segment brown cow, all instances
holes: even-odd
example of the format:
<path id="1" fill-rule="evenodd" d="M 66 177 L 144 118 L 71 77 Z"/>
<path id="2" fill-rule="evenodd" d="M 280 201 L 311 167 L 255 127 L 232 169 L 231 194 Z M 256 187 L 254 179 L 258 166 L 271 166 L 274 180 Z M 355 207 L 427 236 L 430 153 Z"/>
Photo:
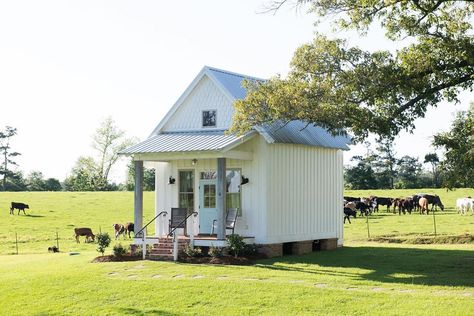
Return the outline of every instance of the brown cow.
<path id="1" fill-rule="evenodd" d="M 428 199 L 424 197 L 423 197 L 419 199 L 420 213 L 421 214 L 425 214 L 425 210 L 426 210 L 426 214 L 429 214 L 429 209 L 428 204 L 429 206 Z"/>
<path id="2" fill-rule="evenodd" d="M 128 222 L 124 225 L 125 232 L 124 230 L 124 235 L 128 234 L 128 237 L 131 238 L 130 233 L 133 232 L 134 232 L 134 223 Z"/>
<path id="3" fill-rule="evenodd" d="M 113 224 L 113 226 L 115 234 L 115 238 L 118 239 L 122 233 L 125 237 L 125 229 L 124 225 L 120 224 Z"/>
<path id="4" fill-rule="evenodd" d="M 88 242 L 90 237 L 92 240 L 93 243 L 95 239 L 95 236 L 90 228 L 74 228 L 75 237 L 78 244 L 79 242 L 80 244 L 79 237 L 81 236 L 86 236 L 85 241 Z"/>

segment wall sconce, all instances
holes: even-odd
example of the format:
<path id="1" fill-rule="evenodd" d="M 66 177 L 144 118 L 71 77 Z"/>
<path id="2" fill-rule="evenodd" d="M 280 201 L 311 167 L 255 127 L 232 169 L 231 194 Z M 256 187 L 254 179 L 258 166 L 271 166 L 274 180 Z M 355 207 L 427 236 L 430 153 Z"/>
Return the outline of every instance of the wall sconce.
<path id="1" fill-rule="evenodd" d="M 170 176 L 169 179 L 168 185 L 169 184 L 175 184 L 175 180 L 176 181 L 174 177 Z"/>
<path id="2" fill-rule="evenodd" d="M 245 185 L 245 184 L 249 183 L 249 179 L 245 177 L 242 175 L 241 180 L 241 185 Z"/>
<path id="3" fill-rule="evenodd" d="M 192 161 L 192 165 L 195 166 L 197 164 L 198 160 L 197 159 L 193 159 Z"/>

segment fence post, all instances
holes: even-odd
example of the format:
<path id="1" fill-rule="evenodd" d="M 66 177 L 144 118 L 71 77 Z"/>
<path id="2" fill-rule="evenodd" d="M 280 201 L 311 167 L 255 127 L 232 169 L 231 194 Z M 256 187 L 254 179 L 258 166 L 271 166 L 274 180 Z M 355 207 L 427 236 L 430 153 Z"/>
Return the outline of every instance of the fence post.
<path id="1" fill-rule="evenodd" d="M 435 237 L 437 236 L 436 224 L 435 215 L 435 211 L 434 209 L 432 210 L 433 216 L 434 229 Z"/>
<path id="2" fill-rule="evenodd" d="M 59 239 L 58 232 L 56 229 L 56 237 L 58 252 L 59 250 Z"/>
<path id="3" fill-rule="evenodd" d="M 15 232 L 16 244 L 16 253 L 18 256 L 18 241 L 17 232 Z"/>
<path id="4" fill-rule="evenodd" d="M 369 224 L 369 214 L 367 214 L 366 217 L 366 221 L 367 231 L 368 239 L 370 239 L 370 235 Z"/>

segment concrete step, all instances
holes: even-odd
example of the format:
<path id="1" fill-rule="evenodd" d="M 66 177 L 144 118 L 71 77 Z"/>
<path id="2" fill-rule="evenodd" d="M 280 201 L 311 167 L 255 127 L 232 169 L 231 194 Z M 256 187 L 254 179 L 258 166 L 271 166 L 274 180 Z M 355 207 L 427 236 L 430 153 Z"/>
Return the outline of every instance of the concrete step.
<path id="1" fill-rule="evenodd" d="M 148 257 L 149 260 L 164 261 L 173 261 L 173 255 L 156 255 L 150 254 Z"/>

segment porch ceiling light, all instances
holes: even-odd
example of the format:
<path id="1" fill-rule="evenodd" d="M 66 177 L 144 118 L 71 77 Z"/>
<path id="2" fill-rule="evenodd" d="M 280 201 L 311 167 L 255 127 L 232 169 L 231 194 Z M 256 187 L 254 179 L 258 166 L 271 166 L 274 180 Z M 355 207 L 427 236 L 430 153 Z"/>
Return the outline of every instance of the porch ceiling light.
<path id="1" fill-rule="evenodd" d="M 175 178 L 171 176 L 170 175 L 168 184 L 175 184 Z"/>
<path id="2" fill-rule="evenodd" d="M 198 160 L 197 159 L 193 159 L 192 161 L 192 165 L 195 166 L 197 164 Z"/>

